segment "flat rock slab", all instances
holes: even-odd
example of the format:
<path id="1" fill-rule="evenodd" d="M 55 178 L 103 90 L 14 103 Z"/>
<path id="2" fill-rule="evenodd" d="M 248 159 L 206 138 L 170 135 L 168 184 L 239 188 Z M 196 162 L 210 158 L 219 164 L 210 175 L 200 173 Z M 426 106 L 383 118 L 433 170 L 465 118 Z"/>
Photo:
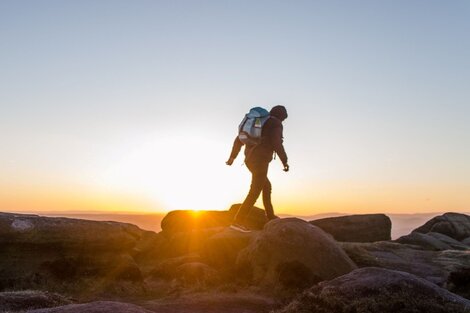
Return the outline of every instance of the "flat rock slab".
<path id="1" fill-rule="evenodd" d="M 248 313 L 266 313 L 270 312 L 274 309 L 279 308 L 279 304 L 271 298 L 247 292 L 239 293 L 202 293 L 182 296 L 174 299 L 169 299 L 150 301 L 139 304 L 149 310 L 160 313 Z"/>
<path id="2" fill-rule="evenodd" d="M 109 301 L 98 301 L 94 302 L 79 304 L 74 304 L 52 308 L 35 310 L 29 311 L 31 313 L 92 313 L 151 313 L 156 311 L 150 311 L 139 306 L 132 304 L 119 302 Z"/>
<path id="3" fill-rule="evenodd" d="M 41 308 L 54 307 L 64 305 L 72 303 L 71 300 L 61 295 L 54 293 L 42 291 L 14 291 L 10 292 L 0 292 L 0 312 L 10 312 L 23 311 L 37 309 Z"/>
<path id="4" fill-rule="evenodd" d="M 310 221 L 311 224 L 319 227 L 334 237 L 337 241 L 348 242 L 371 242 L 389 240 L 391 239 L 391 221 L 389 217 L 383 214 L 364 214 L 362 215 L 352 215 L 319 219 Z"/>
<path id="5" fill-rule="evenodd" d="M 419 246 L 425 249 L 432 250 L 440 251 L 447 250 L 466 250 L 470 249 L 470 247 L 467 245 L 443 234 L 434 232 L 422 233 L 414 231 L 411 234 L 403 236 L 397 239 L 396 242 L 404 244 L 410 244 Z"/>
<path id="6" fill-rule="evenodd" d="M 431 251 L 417 246 L 392 242 L 378 242 L 374 243 L 341 243 L 341 245 L 346 252 L 359 267 L 379 267 L 394 270 L 408 272 L 423 278 L 440 286 L 445 286 L 450 274 L 454 272 L 459 272 L 470 267 L 470 253 L 467 251 L 451 250 L 439 251 Z"/>

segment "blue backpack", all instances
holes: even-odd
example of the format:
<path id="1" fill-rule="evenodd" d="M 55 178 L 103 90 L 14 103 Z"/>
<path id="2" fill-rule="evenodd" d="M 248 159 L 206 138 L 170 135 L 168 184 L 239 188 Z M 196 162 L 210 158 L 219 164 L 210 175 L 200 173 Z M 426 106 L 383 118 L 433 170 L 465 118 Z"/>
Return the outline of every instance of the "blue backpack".
<path id="1" fill-rule="evenodd" d="M 259 107 L 254 107 L 246 114 L 239 126 L 239 133 L 238 137 L 243 144 L 250 145 L 256 145 L 261 143 L 262 128 L 271 115 L 266 109 Z"/>

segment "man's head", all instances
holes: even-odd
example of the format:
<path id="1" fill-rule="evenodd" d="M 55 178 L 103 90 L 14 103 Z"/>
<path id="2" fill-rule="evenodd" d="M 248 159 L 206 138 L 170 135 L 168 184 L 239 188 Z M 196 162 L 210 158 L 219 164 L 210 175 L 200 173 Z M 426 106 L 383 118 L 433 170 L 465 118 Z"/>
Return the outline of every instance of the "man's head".
<path id="1" fill-rule="evenodd" d="M 284 121 L 288 116 L 287 111 L 285 107 L 281 105 L 277 105 L 272 108 L 270 112 L 270 115 L 275 117 L 282 121 Z"/>

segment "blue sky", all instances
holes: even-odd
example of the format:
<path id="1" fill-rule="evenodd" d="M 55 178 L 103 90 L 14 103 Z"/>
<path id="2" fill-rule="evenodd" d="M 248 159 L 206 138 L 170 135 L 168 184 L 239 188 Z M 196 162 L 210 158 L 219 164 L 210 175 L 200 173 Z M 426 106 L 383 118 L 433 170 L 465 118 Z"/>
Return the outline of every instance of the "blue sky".
<path id="1" fill-rule="evenodd" d="M 200 181 L 187 178 L 207 176 L 198 194 L 207 193 L 207 207 L 212 209 L 244 198 L 249 179 L 244 168 L 225 168 L 223 162 L 228 153 L 240 119 L 251 106 L 284 104 L 290 112 L 285 125 L 285 136 L 292 172 L 286 175 L 280 171 L 278 162 L 271 166 L 276 201 L 288 212 L 352 211 L 411 211 L 470 210 L 470 199 L 463 190 L 470 188 L 470 90 L 467 85 L 470 80 L 470 3 L 465 1 L 116 1 L 0 1 L 0 169 L 5 203 L 12 204 L 15 199 L 8 195 L 40 189 L 53 201 L 62 188 L 84 191 L 79 194 L 102 193 L 110 198 L 126 193 L 133 199 L 149 199 L 145 209 L 164 210 L 192 204 L 162 198 L 176 188 L 189 190 Z M 179 168 L 184 162 L 184 179 L 174 178 L 169 170 L 160 178 L 160 167 Z M 216 192 L 226 194 L 211 204 L 210 191 L 221 185 L 232 186 Z M 46 209 L 31 202 L 20 208 Z M 158 192 L 168 184 L 174 188 Z M 153 156 L 147 159 L 132 152 Z M 191 147 L 187 154 L 181 146 Z"/>

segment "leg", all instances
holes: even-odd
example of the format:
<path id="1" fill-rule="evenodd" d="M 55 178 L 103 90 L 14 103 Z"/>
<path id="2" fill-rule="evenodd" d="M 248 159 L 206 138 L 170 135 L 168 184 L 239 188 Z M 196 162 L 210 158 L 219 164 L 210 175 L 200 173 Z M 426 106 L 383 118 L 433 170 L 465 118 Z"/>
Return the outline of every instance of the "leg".
<path id="1" fill-rule="evenodd" d="M 247 165 L 248 169 L 252 172 L 252 179 L 250 189 L 248 194 L 243 203 L 240 207 L 234 219 L 234 223 L 243 224 L 251 209 L 254 205 L 256 201 L 263 189 L 267 178 L 267 174 L 268 164 L 260 166 L 256 165 Z"/>
<path id="2" fill-rule="evenodd" d="M 273 207 L 271 200 L 271 193 L 272 187 L 270 182 L 268 178 L 266 178 L 265 184 L 262 191 L 263 195 L 263 203 L 267 218 L 270 220 L 275 218 Z"/>

